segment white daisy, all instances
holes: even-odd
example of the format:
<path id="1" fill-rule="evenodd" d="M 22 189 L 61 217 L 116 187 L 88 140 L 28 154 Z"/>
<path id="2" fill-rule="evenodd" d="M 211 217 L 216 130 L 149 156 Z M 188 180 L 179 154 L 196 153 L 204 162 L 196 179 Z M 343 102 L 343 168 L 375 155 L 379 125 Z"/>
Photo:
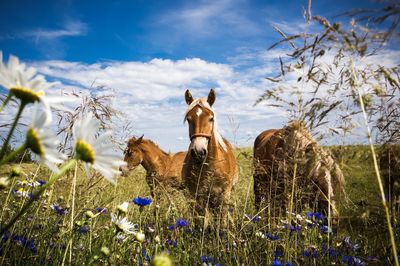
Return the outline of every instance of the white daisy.
<path id="1" fill-rule="evenodd" d="M 118 154 L 113 150 L 114 146 L 110 141 L 111 132 L 108 131 L 104 133 L 96 138 L 96 135 L 99 129 L 100 125 L 99 121 L 94 118 L 91 114 L 87 114 L 76 121 L 73 128 L 73 133 L 75 140 L 75 157 L 85 162 L 85 168 L 88 174 L 90 173 L 89 168 L 89 164 L 98 171 L 109 181 L 114 184 L 116 183 L 115 176 L 116 175 L 120 174 L 119 167 L 126 164 Z"/>
<path id="2" fill-rule="evenodd" d="M 9 56 L 8 64 L 3 63 L 2 53 L 0 50 L 0 85 L 9 90 L 10 94 L 21 100 L 25 104 L 37 102 L 42 102 L 46 108 L 46 110 L 49 114 L 50 110 L 49 106 L 58 109 L 69 110 L 62 105 L 62 103 L 68 102 L 77 100 L 75 98 L 66 96 L 54 96 L 46 94 L 46 91 L 57 83 L 48 83 L 42 75 L 37 75 L 36 69 L 32 67 L 27 68 L 25 64 L 21 63 L 18 58 L 12 55 Z"/>
<path id="3" fill-rule="evenodd" d="M 128 212 L 128 208 L 129 204 L 128 202 L 124 202 L 117 207 L 117 208 L 119 212 L 126 214 Z"/>
<path id="4" fill-rule="evenodd" d="M 62 154 L 58 151 L 58 146 L 59 142 L 55 136 L 48 127 L 51 121 L 51 116 L 48 116 L 47 112 L 41 108 L 36 103 L 33 114 L 33 120 L 27 132 L 26 137 L 26 146 L 33 152 L 39 156 L 41 162 L 45 163 L 53 172 L 58 172 L 57 164 L 62 163 L 66 156 Z"/>
<path id="5" fill-rule="evenodd" d="M 111 214 L 112 222 L 116 226 L 117 230 L 127 234 L 135 234 L 135 233 L 138 229 L 138 225 L 130 222 L 128 220 L 126 217 L 122 218 L 115 214 Z"/>

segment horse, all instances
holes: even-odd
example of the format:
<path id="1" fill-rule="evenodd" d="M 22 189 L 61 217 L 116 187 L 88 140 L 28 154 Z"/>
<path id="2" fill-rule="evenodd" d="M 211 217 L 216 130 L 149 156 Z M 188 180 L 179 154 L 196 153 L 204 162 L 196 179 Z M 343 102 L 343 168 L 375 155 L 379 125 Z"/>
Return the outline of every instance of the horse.
<path id="1" fill-rule="evenodd" d="M 124 152 L 124 160 L 127 164 L 119 169 L 125 176 L 129 171 L 134 169 L 141 164 L 146 171 L 146 181 L 150 189 L 151 195 L 154 198 L 154 191 L 160 184 L 164 187 L 171 187 L 180 190 L 184 188 L 182 182 L 181 173 L 183 162 L 187 152 L 179 152 L 174 154 L 170 154 L 164 151 L 160 148 L 152 140 L 144 139 L 142 135 L 140 138 L 133 137 L 129 140 L 126 148 Z"/>
<path id="2" fill-rule="evenodd" d="M 336 223 L 338 217 L 337 202 L 339 194 L 346 196 L 344 188 L 345 184 L 345 180 L 342 172 L 330 152 L 320 146 L 301 121 L 290 121 L 287 126 L 281 129 L 270 129 L 259 134 L 255 140 L 253 154 L 255 208 L 260 211 L 263 205 L 267 205 L 271 213 L 276 216 L 282 211 L 282 207 L 291 207 L 291 211 L 296 210 L 301 211 L 305 203 L 315 202 L 318 210 L 328 214 L 331 209 L 331 216 Z"/>
<path id="3" fill-rule="evenodd" d="M 211 88 L 207 98 L 194 99 L 188 89 L 185 93 L 185 99 L 188 106 L 186 111 L 184 120 L 188 122 L 189 128 L 190 145 L 182 169 L 182 175 L 183 181 L 190 195 L 196 202 L 195 211 L 199 215 L 204 217 L 204 227 L 208 226 L 209 209 L 215 215 L 220 215 L 221 228 L 226 228 L 228 220 L 228 211 L 231 194 L 233 188 L 238 179 L 238 172 L 236 158 L 233 152 L 233 148 L 231 144 L 219 134 L 216 119 L 216 114 L 213 105 L 216 99 L 216 92 Z"/>
<path id="4" fill-rule="evenodd" d="M 399 213 L 400 199 L 400 144 L 395 144 L 389 143 L 382 146 L 379 163 L 380 163 L 380 169 L 384 183 L 385 192 L 388 197 L 389 202 L 389 206 L 393 214 Z M 397 217 L 394 214 L 393 217 Z"/>

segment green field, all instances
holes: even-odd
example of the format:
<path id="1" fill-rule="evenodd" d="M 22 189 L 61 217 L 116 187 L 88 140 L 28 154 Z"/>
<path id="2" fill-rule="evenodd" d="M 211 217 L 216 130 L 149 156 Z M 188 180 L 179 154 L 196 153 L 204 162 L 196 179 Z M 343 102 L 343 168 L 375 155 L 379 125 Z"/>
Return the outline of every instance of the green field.
<path id="1" fill-rule="evenodd" d="M 369 265 L 390 265 L 390 243 L 371 157 L 368 146 L 329 147 L 330 148 L 343 169 L 346 179 L 346 189 L 350 198 L 348 203 L 340 205 L 340 221 L 334 234 L 326 234 L 321 229 L 322 224 L 314 226 L 306 226 L 305 222 L 299 222 L 299 230 L 291 230 L 280 224 L 268 224 L 264 221 L 250 221 L 246 216 L 256 215 L 253 204 L 252 159 L 252 149 L 237 150 L 237 157 L 240 170 L 240 177 L 233 194 L 231 211 L 232 223 L 229 231 L 219 234 L 212 230 L 203 231 L 194 225 L 194 220 L 186 199 L 180 192 L 167 190 L 163 193 L 160 201 L 140 209 L 132 203 L 132 199 L 138 196 L 151 196 L 144 178 L 145 173 L 142 167 L 132 171 L 128 177 L 119 177 L 117 187 L 95 175 L 88 179 L 80 167 L 77 171 L 76 190 L 73 194 L 73 183 L 74 171 L 70 171 L 55 184 L 41 199 L 37 200 L 28 213 L 19 220 L 8 234 L 4 235 L 0 243 L 0 265 L 59 265 L 63 263 L 72 265 L 91 264 L 149 265 L 156 254 L 168 254 L 176 265 L 251 265 L 282 265 L 289 261 L 292 265 L 363 265 L 361 261 Z M 13 189 L 26 187 L 16 181 L 30 179 L 47 180 L 50 173 L 45 167 L 34 164 L 22 164 L 23 175 L 14 179 L 10 187 L 1 191 L 1 206 L 0 220 L 3 226 L 27 199 L 13 195 Z M 117 206 L 125 201 L 130 201 L 127 216 L 130 221 L 138 224 L 140 230 L 145 233 L 146 238 L 142 243 L 132 235 L 116 238 L 116 231 L 110 217 L 110 213 L 117 213 Z M 185 219 L 189 221 L 189 226 L 173 229 L 168 227 L 175 224 L 177 219 Z M 108 209 L 93 218 L 88 218 L 84 213 L 90 209 L 96 214 L 99 207 Z M 0 176 L 8 176 L 15 165 L 6 165 L 0 171 Z M 56 202 L 68 212 L 56 212 L 49 206 Z M 102 247 L 107 247 L 111 253 L 101 252 Z"/>

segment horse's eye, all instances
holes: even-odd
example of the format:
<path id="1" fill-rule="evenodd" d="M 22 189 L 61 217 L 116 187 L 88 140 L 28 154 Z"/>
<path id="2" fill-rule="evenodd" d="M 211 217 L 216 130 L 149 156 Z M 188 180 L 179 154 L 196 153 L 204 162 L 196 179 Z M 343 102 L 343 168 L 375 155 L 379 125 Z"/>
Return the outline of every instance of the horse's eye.
<path id="1" fill-rule="evenodd" d="M 212 117 L 208 120 L 211 122 L 214 122 L 214 117 Z"/>

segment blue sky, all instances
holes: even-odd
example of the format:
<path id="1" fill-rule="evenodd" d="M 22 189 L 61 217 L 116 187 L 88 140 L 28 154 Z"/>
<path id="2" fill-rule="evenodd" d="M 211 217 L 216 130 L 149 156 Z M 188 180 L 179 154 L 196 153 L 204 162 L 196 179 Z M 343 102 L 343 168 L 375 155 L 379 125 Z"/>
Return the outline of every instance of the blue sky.
<path id="1" fill-rule="evenodd" d="M 206 95 L 211 87 L 215 87 L 218 95 L 216 105 L 223 134 L 237 145 L 248 146 L 259 132 L 268 128 L 282 126 L 286 116 L 278 110 L 270 110 L 264 106 L 253 107 L 253 103 L 266 87 L 264 77 L 276 72 L 277 57 L 285 52 L 281 48 L 267 52 L 266 48 L 279 39 L 279 35 L 272 29 L 271 24 L 277 25 L 287 32 L 292 33 L 306 27 L 302 15 L 302 7 L 307 5 L 307 1 L 244 1 L 238 0 L 206 1 L 51 1 L 16 0 L 0 2 L 0 47 L 6 59 L 10 53 L 36 67 L 50 79 L 60 80 L 58 90 L 78 90 L 89 94 L 92 82 L 111 88 L 116 97 L 116 106 L 127 113 L 126 119 L 134 123 L 135 133 L 156 140 L 164 149 L 174 151 L 187 148 L 187 127 L 182 122 L 185 106 L 183 95 L 186 88 L 190 88 L 195 97 Z M 351 8 L 362 7 L 372 7 L 377 4 L 364 1 L 313 0 L 312 12 L 329 18 Z M 237 123 L 240 127 L 235 134 L 234 129 Z"/>

